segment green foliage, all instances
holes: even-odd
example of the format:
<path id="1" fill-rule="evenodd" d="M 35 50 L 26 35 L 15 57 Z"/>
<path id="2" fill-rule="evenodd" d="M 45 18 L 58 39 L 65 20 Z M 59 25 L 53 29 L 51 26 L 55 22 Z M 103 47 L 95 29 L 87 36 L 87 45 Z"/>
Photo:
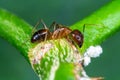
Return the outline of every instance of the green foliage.
<path id="1" fill-rule="evenodd" d="M 61 80 L 61 77 L 65 78 L 63 79 L 66 80 L 75 80 L 75 78 L 72 70 L 76 67 L 72 64 L 68 63 L 61 63 L 61 64 L 56 72 L 55 80 Z M 69 75 L 69 76 L 68 77 L 68 75 Z"/>
<path id="2" fill-rule="evenodd" d="M 94 13 L 88 17 L 84 19 L 83 20 L 78 22 L 71 26 L 72 29 L 78 29 L 82 31 L 82 26 L 85 24 L 94 24 L 92 25 L 87 25 L 85 29 L 84 35 L 85 41 L 84 39 L 84 44 L 81 50 L 82 50 L 83 53 L 90 45 L 96 45 L 101 43 L 116 32 L 120 30 L 120 2 L 119 0 L 117 1 L 113 1 Z M 10 13 L 2 9 L 0 9 L 0 36 L 7 40 L 8 42 L 12 44 L 20 51 L 21 51 L 21 53 L 28 61 L 28 50 L 31 49 L 32 45 L 29 40 L 31 36 L 30 35 L 32 31 L 32 30 L 31 26 L 21 19 Z M 60 65 L 56 73 L 55 79 L 58 80 L 59 77 L 64 78 L 61 80 L 65 80 L 68 79 L 74 80 L 73 74 L 72 72 L 74 68 L 75 67 L 71 64 L 60 63 Z M 65 49 L 67 49 L 66 47 Z M 68 71 L 68 75 L 67 73 Z"/>
<path id="3" fill-rule="evenodd" d="M 83 51 L 91 45 L 96 45 L 101 43 L 116 32 L 120 30 L 120 3 L 119 5 L 120 1 L 119 0 L 117 1 L 113 1 L 110 3 L 106 5 L 99 10 L 95 12 L 91 15 L 80 21 L 71 26 L 72 29 L 78 29 L 82 31 L 84 23 L 85 24 L 86 24 L 84 35 L 85 40 L 84 41 L 84 46 L 82 47 Z"/>
<path id="4" fill-rule="evenodd" d="M 21 51 L 21 54 L 27 59 L 28 59 L 27 52 L 28 54 L 28 50 L 31 46 L 30 40 L 28 39 L 30 39 L 30 35 L 32 31 L 32 27 L 23 20 L 8 12 L 6 10 L 0 9 L 0 36 L 2 37 L 12 44 L 20 51 Z"/>

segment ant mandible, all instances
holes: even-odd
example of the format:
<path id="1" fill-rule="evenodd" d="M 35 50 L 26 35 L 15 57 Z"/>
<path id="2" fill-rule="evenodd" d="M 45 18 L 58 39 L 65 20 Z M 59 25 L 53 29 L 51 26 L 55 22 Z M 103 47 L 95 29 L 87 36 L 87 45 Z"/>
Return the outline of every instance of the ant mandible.
<path id="1" fill-rule="evenodd" d="M 41 29 L 37 31 L 32 35 L 31 40 L 32 43 L 46 41 L 47 40 L 51 40 L 63 38 L 69 39 L 69 42 L 71 39 L 72 43 L 73 43 L 77 44 L 79 47 L 82 47 L 84 39 L 84 37 L 82 33 L 78 30 L 77 29 L 73 30 L 72 30 L 69 28 L 65 26 L 60 24 L 56 24 L 54 21 L 51 26 L 55 27 L 54 28 L 54 30 L 55 31 L 51 32 L 50 31 L 42 20 L 41 21 L 42 25 L 43 23 L 44 29 Z M 83 32 L 84 32 L 85 26 L 84 24 L 83 28 Z"/>

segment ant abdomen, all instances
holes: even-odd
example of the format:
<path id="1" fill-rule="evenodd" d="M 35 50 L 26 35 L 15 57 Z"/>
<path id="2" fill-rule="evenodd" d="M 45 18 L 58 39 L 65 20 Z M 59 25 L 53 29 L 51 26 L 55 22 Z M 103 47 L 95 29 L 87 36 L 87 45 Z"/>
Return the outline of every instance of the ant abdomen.
<path id="1" fill-rule="evenodd" d="M 32 43 L 37 42 L 41 42 L 49 39 L 51 34 L 48 29 L 41 29 L 39 30 L 32 35 L 31 41 Z"/>

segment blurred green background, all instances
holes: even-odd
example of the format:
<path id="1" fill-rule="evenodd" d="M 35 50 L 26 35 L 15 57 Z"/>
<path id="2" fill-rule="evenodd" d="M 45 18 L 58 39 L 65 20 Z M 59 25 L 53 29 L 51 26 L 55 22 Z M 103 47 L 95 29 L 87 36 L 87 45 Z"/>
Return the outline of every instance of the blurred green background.
<path id="1" fill-rule="evenodd" d="M 49 25 L 54 21 L 66 25 L 71 25 L 87 16 L 91 14 L 98 9 L 106 4 L 110 2 L 110 0 L 67 0 L 0 0 L 0 8 L 3 8 L 11 12 L 20 17 L 26 21 L 30 24 L 34 26 L 38 20 L 42 18 L 46 23 L 48 25 Z M 30 65 L 28 63 L 20 53 L 20 52 L 16 50 L 13 46 L 6 41 L 1 38 L 0 39 L 0 80 L 39 80 L 39 79 L 32 69 Z M 106 79 L 104 80 L 120 80 L 120 61 L 119 63 L 120 57 L 120 50 L 119 52 L 120 44 L 119 40 L 120 38 L 120 32 L 119 32 L 112 36 L 103 43 L 102 46 L 104 51 L 100 58 L 92 59 L 92 63 L 87 67 L 85 68 L 89 76 L 102 76 Z M 86 21 L 85 25 L 87 23 Z"/>

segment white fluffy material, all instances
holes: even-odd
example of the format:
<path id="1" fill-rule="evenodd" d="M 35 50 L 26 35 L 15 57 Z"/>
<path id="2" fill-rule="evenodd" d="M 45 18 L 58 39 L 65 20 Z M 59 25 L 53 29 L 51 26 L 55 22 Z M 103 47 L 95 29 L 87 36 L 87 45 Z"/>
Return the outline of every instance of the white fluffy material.
<path id="1" fill-rule="evenodd" d="M 89 64 L 91 61 L 91 57 L 94 58 L 99 57 L 102 52 L 103 52 L 101 46 L 97 45 L 99 46 L 90 46 L 84 54 L 84 64 L 83 62 L 84 66 L 90 65 Z"/>

